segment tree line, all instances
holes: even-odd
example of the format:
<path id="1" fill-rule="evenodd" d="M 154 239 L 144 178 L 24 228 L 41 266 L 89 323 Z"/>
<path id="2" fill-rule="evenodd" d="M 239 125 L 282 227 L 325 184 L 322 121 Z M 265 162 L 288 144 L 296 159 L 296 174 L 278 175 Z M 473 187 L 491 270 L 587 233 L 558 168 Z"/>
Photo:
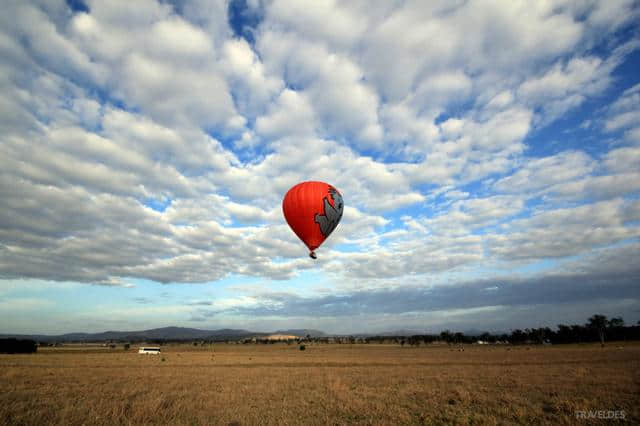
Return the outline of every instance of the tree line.
<path id="1" fill-rule="evenodd" d="M 608 318 L 604 315 L 597 314 L 590 317 L 585 324 L 576 324 L 572 325 L 560 324 L 553 330 L 549 327 L 516 329 L 508 333 L 490 333 L 486 332 L 479 335 L 466 335 L 461 332 L 443 331 L 439 334 L 426 334 L 406 336 L 355 336 L 313 337 L 309 335 L 279 343 L 324 343 L 328 344 L 391 343 L 413 346 L 438 342 L 450 344 L 467 344 L 480 342 L 494 344 L 557 344 L 599 342 L 604 346 L 605 340 L 621 341 L 630 340 L 640 340 L 640 321 L 634 325 L 626 325 L 622 317 Z M 0 340 L 0 353 L 32 353 L 37 351 L 38 343 L 29 339 L 4 338 Z M 265 338 L 254 337 L 239 339 L 203 339 L 192 343 L 196 345 L 204 345 L 223 342 L 228 343 L 254 343 L 273 344 L 279 342 Z M 186 340 L 170 339 L 153 339 L 149 342 L 159 345 L 170 343 L 184 343 Z M 129 349 L 131 343 L 125 343 L 125 350 Z M 53 343 L 41 342 L 40 345 L 53 345 Z"/>
<path id="2" fill-rule="evenodd" d="M 432 334 L 405 336 L 371 336 L 364 339 L 368 343 L 378 343 L 391 341 L 404 345 L 419 345 L 423 343 L 443 342 L 451 344 L 475 343 L 479 341 L 483 343 L 524 344 L 554 344 L 577 343 L 600 342 L 603 346 L 606 340 L 622 341 L 627 340 L 640 340 L 640 321 L 634 325 L 626 326 L 622 317 L 614 317 L 609 319 L 604 315 L 597 314 L 590 317 L 585 324 L 576 324 L 572 325 L 560 324 L 554 329 L 549 327 L 518 329 L 513 330 L 509 333 L 494 334 L 486 332 L 479 335 L 466 335 L 461 332 L 454 332 L 446 330 L 437 335 Z"/>

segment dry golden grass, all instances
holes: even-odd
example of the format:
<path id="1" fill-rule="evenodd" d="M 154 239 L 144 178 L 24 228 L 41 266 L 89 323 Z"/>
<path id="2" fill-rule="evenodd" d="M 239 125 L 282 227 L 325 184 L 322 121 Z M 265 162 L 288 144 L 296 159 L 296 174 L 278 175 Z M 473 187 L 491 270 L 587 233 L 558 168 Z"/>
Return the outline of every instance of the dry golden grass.
<path id="1" fill-rule="evenodd" d="M 0 355 L 0 422 L 8 424 L 292 424 L 469 424 L 540 423 L 555 424 L 594 423 L 590 421 L 576 419 L 575 410 L 624 410 L 626 422 L 640 424 L 640 344 L 610 344 L 603 349 L 596 345 L 538 347 L 466 346 L 463 351 L 448 346 L 411 348 L 388 345 L 307 345 L 306 351 L 299 351 L 296 345 L 263 345 L 165 346 L 161 356 L 139 355 L 135 344 L 128 353 L 121 349 L 106 351 L 99 348 L 49 349 L 30 355 Z"/>

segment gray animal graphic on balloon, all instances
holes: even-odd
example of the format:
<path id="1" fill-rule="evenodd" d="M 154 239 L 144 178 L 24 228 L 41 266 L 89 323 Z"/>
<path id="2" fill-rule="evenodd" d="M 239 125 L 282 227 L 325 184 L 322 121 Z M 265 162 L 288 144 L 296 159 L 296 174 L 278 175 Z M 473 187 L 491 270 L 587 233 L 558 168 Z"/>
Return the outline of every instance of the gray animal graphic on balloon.
<path id="1" fill-rule="evenodd" d="M 343 201 L 342 197 L 335 188 L 329 187 L 329 194 L 333 201 L 333 207 L 326 196 L 323 200 L 324 206 L 324 215 L 316 214 L 315 217 L 315 223 L 319 224 L 321 232 L 327 238 L 337 226 L 343 214 Z"/>

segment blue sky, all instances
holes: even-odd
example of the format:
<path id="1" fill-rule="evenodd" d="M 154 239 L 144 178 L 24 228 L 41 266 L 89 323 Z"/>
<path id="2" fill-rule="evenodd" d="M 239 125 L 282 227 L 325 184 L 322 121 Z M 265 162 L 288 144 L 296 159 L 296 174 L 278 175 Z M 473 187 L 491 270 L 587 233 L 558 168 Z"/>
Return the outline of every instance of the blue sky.
<path id="1" fill-rule="evenodd" d="M 307 327 L 337 333 L 370 332 L 408 329 L 437 332 L 444 328 L 499 330 L 585 321 L 591 314 L 622 315 L 629 324 L 639 320 L 640 188 L 640 7 L 637 1 L 466 2 L 206 1 L 202 0 L 117 2 L 110 1 L 11 1 L 0 19 L 0 192 L 0 333 L 59 333 L 75 331 L 133 330 L 173 325 L 209 329 L 229 327 L 261 331 Z M 290 187 L 303 180 L 325 180 L 340 189 L 346 205 L 343 220 L 312 261 L 281 215 L 281 199 Z"/>

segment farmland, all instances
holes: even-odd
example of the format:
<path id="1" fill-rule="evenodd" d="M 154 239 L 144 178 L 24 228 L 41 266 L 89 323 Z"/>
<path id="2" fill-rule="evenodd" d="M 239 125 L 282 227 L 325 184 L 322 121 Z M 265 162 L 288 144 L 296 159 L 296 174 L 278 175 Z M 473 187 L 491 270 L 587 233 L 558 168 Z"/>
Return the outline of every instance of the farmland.
<path id="1" fill-rule="evenodd" d="M 162 355 L 139 355 L 135 345 L 129 350 L 87 346 L 66 346 L 58 348 L 43 348 L 36 354 L 0 355 L 0 377 L 3 389 L 0 395 L 0 422 L 11 424 L 129 424 L 152 423 L 190 424 L 330 424 L 361 423 L 369 424 L 492 423 L 575 423 L 578 410 L 599 418 L 594 421 L 609 422 L 601 417 L 617 416 L 636 424 L 640 423 L 640 343 L 609 343 L 604 349 L 597 345 L 511 346 L 486 345 L 401 347 L 397 345 L 348 344 L 332 345 L 313 344 L 300 351 L 297 346 L 280 343 L 267 345 L 218 344 L 201 346 L 181 345 L 164 345 Z"/>

